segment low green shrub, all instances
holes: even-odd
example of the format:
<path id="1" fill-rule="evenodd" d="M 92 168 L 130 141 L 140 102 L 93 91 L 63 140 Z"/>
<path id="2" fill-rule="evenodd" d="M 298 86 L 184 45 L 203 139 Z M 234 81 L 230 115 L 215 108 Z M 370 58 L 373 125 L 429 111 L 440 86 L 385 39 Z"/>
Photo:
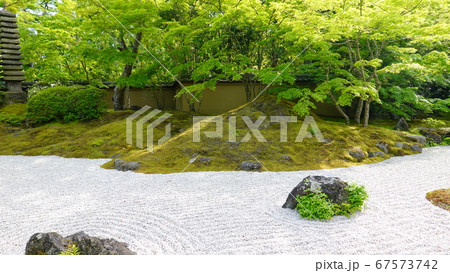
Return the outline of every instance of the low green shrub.
<path id="1" fill-rule="evenodd" d="M 330 219 L 335 215 L 335 208 L 332 202 L 327 199 L 327 195 L 319 191 L 315 192 L 312 192 L 308 194 L 301 197 L 297 196 L 298 203 L 296 208 L 300 215 L 305 218 L 312 219 L 321 219 L 325 220 Z"/>
<path id="2" fill-rule="evenodd" d="M 434 147 L 439 145 L 435 142 L 436 141 L 430 140 L 429 141 L 428 140 L 424 146 L 427 147 Z"/>
<path id="3" fill-rule="evenodd" d="M 450 137 L 445 137 L 447 138 L 444 138 L 442 142 L 441 141 L 440 145 L 450 145 Z"/>
<path id="4" fill-rule="evenodd" d="M 3 123 L 8 124 L 12 126 L 20 126 L 24 124 L 26 120 L 26 116 L 24 115 L 19 115 L 12 113 L 8 113 L 0 112 L 0 123 Z"/>
<path id="5" fill-rule="evenodd" d="M 67 248 L 66 251 L 61 253 L 60 255 L 81 255 L 80 251 L 79 250 L 79 249 L 75 243 L 74 244 L 70 244 Z"/>
<path id="6" fill-rule="evenodd" d="M 25 116 L 26 109 L 26 105 L 22 103 L 13 103 L 15 104 L 10 104 L 0 108 L 0 123 L 3 123 L 8 124 L 14 126 L 22 126 L 26 121 L 26 114 Z"/>
<path id="7" fill-rule="evenodd" d="M 430 118 L 423 119 L 423 122 L 429 126 L 435 128 L 437 128 L 445 126 L 445 122 L 441 120 L 434 119 L 430 117 Z"/>
<path id="8" fill-rule="evenodd" d="M 310 219 L 321 220 L 328 220 L 337 215 L 344 215 L 348 217 L 363 208 L 365 202 L 368 196 L 365 186 L 352 183 L 346 189 L 348 193 L 348 203 L 336 204 L 329 200 L 327 195 L 319 190 L 311 192 L 303 196 L 297 196 L 296 198 L 298 202 L 296 209 L 302 217 Z"/>
<path id="9" fill-rule="evenodd" d="M 27 114 L 31 124 L 42 124 L 57 120 L 68 122 L 76 120 L 84 121 L 98 118 L 104 114 L 106 110 L 106 104 L 102 98 L 106 95 L 106 91 L 90 86 L 74 86 L 70 87 L 62 86 L 57 86 L 44 89 L 30 98 L 27 107 Z"/>

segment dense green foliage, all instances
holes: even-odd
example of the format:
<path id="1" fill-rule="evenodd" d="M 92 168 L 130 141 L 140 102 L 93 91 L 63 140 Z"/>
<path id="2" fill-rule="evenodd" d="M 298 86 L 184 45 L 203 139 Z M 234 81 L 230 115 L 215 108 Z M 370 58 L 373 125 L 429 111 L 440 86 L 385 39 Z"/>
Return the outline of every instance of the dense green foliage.
<path id="1" fill-rule="evenodd" d="M 25 115 L 19 115 L 12 113 L 8 113 L 0 112 L 0 123 L 3 123 L 8 124 L 14 126 L 18 126 L 22 125 L 25 121 L 26 119 Z"/>
<path id="2" fill-rule="evenodd" d="M 297 196 L 298 203 L 296 208 L 300 215 L 305 218 L 319 220 L 328 220 L 337 215 L 344 215 L 348 217 L 358 211 L 362 209 L 365 201 L 368 197 L 367 191 L 363 185 L 359 185 L 352 183 L 346 189 L 349 195 L 348 198 L 348 203 L 337 204 L 333 204 L 324 193 L 319 190 L 311 192 L 303 196 Z"/>
<path id="3" fill-rule="evenodd" d="M 244 83 L 248 101 L 257 95 L 267 86 L 277 86 L 272 91 L 280 97 L 295 102 L 294 110 L 301 115 L 307 114 L 315 105 L 315 100 L 334 103 L 349 124 L 352 117 L 355 123 L 367 125 L 371 113 L 385 113 L 410 119 L 419 115 L 444 114 L 450 112 L 449 60 L 448 55 L 450 14 L 447 3 L 441 0 L 411 1 L 395 0 L 367 1 L 305 0 L 269 0 L 211 0 L 105 0 L 100 2 L 93 0 L 50 0 L 46 1 L 28 0 L 6 1 L 9 10 L 19 13 L 19 24 L 28 80 L 51 83 L 115 81 L 120 88 L 116 92 L 124 92 L 126 86 L 158 86 L 176 79 L 191 81 L 188 90 L 182 87 L 178 94 L 186 99 L 195 111 L 194 100 L 201 100 L 205 89 L 213 89 L 219 80 L 238 80 Z M 318 87 L 314 91 L 296 86 L 298 76 L 308 74 Z"/>
<path id="4" fill-rule="evenodd" d="M 81 251 L 80 253 L 79 249 L 76 244 L 71 244 L 67 247 L 66 251 L 61 253 L 60 255 L 81 255 Z"/>
<path id="5" fill-rule="evenodd" d="M 300 215 L 305 218 L 318 220 L 316 219 L 326 220 L 331 219 L 335 214 L 335 208 L 332 202 L 329 201 L 324 193 L 319 191 L 317 192 L 313 192 L 303 196 L 297 198 L 298 203 L 296 208 Z"/>
<path id="6" fill-rule="evenodd" d="M 20 126 L 26 123 L 26 106 L 25 104 L 17 103 L 13 103 L 15 104 L 4 105 L 6 106 L 0 108 L 0 123 L 8 124 L 14 126 Z"/>
<path id="7" fill-rule="evenodd" d="M 91 86 L 86 87 L 78 86 L 68 87 L 58 86 L 56 87 L 51 87 L 43 90 L 31 97 L 27 105 L 27 114 L 31 124 L 41 124 L 57 120 L 68 122 L 76 120 L 83 121 L 99 118 L 106 111 L 106 105 L 104 101 L 105 91 Z"/>

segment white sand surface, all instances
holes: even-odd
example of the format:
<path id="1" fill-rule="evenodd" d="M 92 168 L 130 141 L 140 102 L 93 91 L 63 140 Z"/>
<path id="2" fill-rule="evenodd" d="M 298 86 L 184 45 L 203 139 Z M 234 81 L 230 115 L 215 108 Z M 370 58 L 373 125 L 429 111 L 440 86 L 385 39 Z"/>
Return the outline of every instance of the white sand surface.
<path id="1" fill-rule="evenodd" d="M 392 158 L 381 163 L 338 169 L 290 172 L 222 172 L 180 173 L 163 175 L 157 174 L 152 175 L 103 169 L 98 166 L 109 160 L 69 159 L 52 156 L 27 157 L 23 156 L 0 156 L 0 254 L 23 254 L 27 240 L 36 232 L 57 232 L 64 236 L 83 230 L 90 235 L 126 241 L 137 254 L 450 254 L 450 212 L 433 205 L 425 199 L 425 193 L 437 189 L 450 187 L 450 146 L 424 149 L 423 154 Z M 366 185 L 370 195 L 366 209 L 350 218 L 339 216 L 330 221 L 315 221 L 303 219 L 294 211 L 281 208 L 290 190 L 308 175 L 337 176 L 349 181 Z"/>

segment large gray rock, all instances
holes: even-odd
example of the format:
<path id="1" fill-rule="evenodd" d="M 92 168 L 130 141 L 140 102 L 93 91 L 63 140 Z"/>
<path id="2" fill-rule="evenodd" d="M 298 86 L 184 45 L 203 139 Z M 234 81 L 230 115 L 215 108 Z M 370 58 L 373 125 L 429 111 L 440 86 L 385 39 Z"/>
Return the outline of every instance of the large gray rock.
<path id="1" fill-rule="evenodd" d="M 348 191 L 345 189 L 348 187 L 348 183 L 343 181 L 337 177 L 313 176 L 309 176 L 305 178 L 291 191 L 282 207 L 285 208 L 295 209 L 298 203 L 296 197 L 306 195 L 312 191 L 319 190 L 327 195 L 328 199 L 334 203 L 341 204 L 348 201 Z"/>
<path id="2" fill-rule="evenodd" d="M 119 242 L 113 239 L 102 239 L 95 237 L 91 237 L 82 231 L 64 238 L 60 235 L 56 233 L 37 233 L 32 236 L 31 237 L 26 246 L 25 255 L 58 255 L 66 251 L 67 247 L 72 244 L 76 245 L 82 255 L 135 255 L 136 253 L 130 250 L 126 243 Z"/>
<path id="3" fill-rule="evenodd" d="M 121 171 L 134 171 L 140 168 L 141 164 L 140 162 L 127 162 L 121 159 L 116 159 L 114 162 L 115 169 Z"/>
<path id="4" fill-rule="evenodd" d="M 349 155 L 355 158 L 359 162 L 360 162 L 366 158 L 366 154 L 359 148 L 353 148 L 349 150 L 348 151 Z"/>
<path id="5" fill-rule="evenodd" d="M 397 130 L 404 131 L 408 131 L 409 129 L 409 127 L 406 121 L 403 117 L 401 117 L 398 122 L 394 129 Z"/>
<path id="6" fill-rule="evenodd" d="M 386 154 L 387 154 L 391 151 L 390 150 L 389 144 L 383 141 L 380 141 L 376 144 L 376 148 L 377 147 Z"/>
<path id="7" fill-rule="evenodd" d="M 414 142 L 418 142 L 420 144 L 424 145 L 426 142 L 426 138 L 424 136 L 420 135 L 410 135 L 406 137 L 408 138 L 407 139 Z"/>
<path id="8" fill-rule="evenodd" d="M 64 242 L 64 238 L 57 233 L 51 232 L 53 233 L 37 233 L 31 236 L 31 237 L 27 243 L 25 253 L 27 255 L 58 255 L 62 252 L 64 252 L 66 248 Z"/>
<path id="9" fill-rule="evenodd" d="M 246 161 L 245 161 L 240 164 L 239 169 L 246 170 L 257 170 L 261 169 L 262 165 L 262 164 L 258 162 Z"/>

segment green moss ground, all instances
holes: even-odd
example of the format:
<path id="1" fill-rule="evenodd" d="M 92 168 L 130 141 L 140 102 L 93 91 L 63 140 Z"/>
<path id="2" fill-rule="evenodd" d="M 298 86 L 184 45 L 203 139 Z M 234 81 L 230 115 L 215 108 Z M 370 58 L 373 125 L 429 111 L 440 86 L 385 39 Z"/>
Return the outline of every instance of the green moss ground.
<path id="1" fill-rule="evenodd" d="M 137 148 L 126 144 L 126 126 L 125 119 L 134 111 L 126 111 L 114 112 L 110 111 L 103 118 L 89 122 L 53 123 L 38 127 L 25 129 L 11 126 L 0 123 L 0 155 L 55 155 L 72 158 L 107 158 L 117 154 L 126 154 Z M 173 119 L 190 121 L 190 114 L 182 112 L 173 112 L 174 116 Z M 180 122 L 174 122 L 176 128 L 181 126 Z"/>
<path id="2" fill-rule="evenodd" d="M 288 136 L 288 142 L 282 144 L 279 140 L 280 136 L 279 125 L 275 124 L 265 129 L 259 130 L 268 142 L 258 142 L 253 136 L 249 142 L 237 143 L 229 143 L 228 138 L 228 124 L 227 119 L 228 115 L 237 116 L 237 140 L 242 139 L 249 131 L 240 117 L 244 115 L 256 118 L 260 115 L 272 115 L 289 114 L 289 103 L 273 106 L 273 98 L 266 98 L 260 104 L 243 106 L 222 115 L 224 119 L 224 138 L 206 138 L 202 133 L 202 140 L 198 144 L 192 141 L 192 128 L 178 135 L 162 145 L 157 147 L 152 154 L 141 150 L 134 150 L 122 158 L 126 160 L 143 162 L 139 171 L 147 173 L 158 173 L 179 172 L 184 170 L 191 159 L 197 156 L 211 158 L 212 162 L 207 165 L 197 161 L 190 165 L 185 171 L 230 171 L 237 170 L 241 162 L 246 160 L 255 161 L 254 156 L 270 171 L 291 171 L 343 167 L 378 162 L 390 157 L 390 154 L 384 158 L 378 157 L 367 159 L 360 163 L 348 155 L 348 149 L 356 147 L 360 148 L 367 152 L 379 151 L 375 144 L 382 139 L 394 147 L 395 142 L 407 142 L 404 137 L 407 133 L 376 127 L 347 126 L 337 121 L 325 121 L 316 116 L 315 119 L 324 137 L 334 140 L 329 144 L 319 143 L 316 138 L 306 139 L 302 142 L 294 142 L 301 126 L 301 122 L 289 125 Z M 396 151 L 400 149 L 393 148 L 394 154 L 401 155 L 413 154 L 413 151 Z M 215 131 L 215 125 L 208 124 L 202 127 L 202 131 Z M 287 162 L 282 160 L 282 155 L 289 155 L 293 161 Z M 112 167 L 113 163 L 109 162 L 104 166 L 108 168 Z M 298 119 L 303 122 L 303 117 Z"/>
<path id="3" fill-rule="evenodd" d="M 237 115 L 237 141 L 241 140 L 249 131 L 240 117 L 244 115 L 256 118 L 260 115 L 290 115 L 290 105 L 286 102 L 275 105 L 272 97 L 265 97 L 261 102 L 245 105 L 222 115 L 224 119 L 224 138 L 206 138 L 202 132 L 201 143 L 192 142 L 192 114 L 184 112 L 169 112 L 174 115 L 168 120 L 172 125 L 172 138 L 161 146 L 156 146 L 153 154 L 126 143 L 126 125 L 125 120 L 133 111 L 108 112 L 103 118 L 91 122 L 54 123 L 34 128 L 26 128 L 14 127 L 0 123 L 0 155 L 56 155 L 65 157 L 106 158 L 119 154 L 123 160 L 142 162 L 142 167 L 137 171 L 145 173 L 167 173 L 183 171 L 191 159 L 197 156 L 211 158 L 212 162 L 207 165 L 196 161 L 184 171 L 230 171 L 237 170 L 240 163 L 246 160 L 255 161 L 254 156 L 270 171 L 288 171 L 344 167 L 362 164 L 379 162 L 392 156 L 370 158 L 359 163 L 347 154 L 348 149 L 357 147 L 367 152 L 379 151 L 375 144 L 381 140 L 393 146 L 397 142 L 407 142 L 404 133 L 377 126 L 362 127 L 358 126 L 346 126 L 339 121 L 325 120 L 315 116 L 316 121 L 324 137 L 333 139 L 329 144 L 319 143 L 316 138 L 306 139 L 302 142 L 294 142 L 301 126 L 302 117 L 297 123 L 289 123 L 288 142 L 280 142 L 279 124 L 273 124 L 260 131 L 267 141 L 260 143 L 252 136 L 249 142 L 233 143 L 228 142 L 228 115 Z M 155 140 L 164 134 L 164 124 L 155 128 Z M 204 124 L 202 131 L 213 131 L 216 127 L 212 124 Z M 394 154 L 399 155 L 414 153 L 393 148 Z M 289 162 L 282 160 L 282 155 L 289 155 L 293 161 Z M 112 161 L 104 165 L 105 168 L 112 168 Z M 13 107 L 20 108 L 20 106 L 8 106 L 11 111 Z"/>

